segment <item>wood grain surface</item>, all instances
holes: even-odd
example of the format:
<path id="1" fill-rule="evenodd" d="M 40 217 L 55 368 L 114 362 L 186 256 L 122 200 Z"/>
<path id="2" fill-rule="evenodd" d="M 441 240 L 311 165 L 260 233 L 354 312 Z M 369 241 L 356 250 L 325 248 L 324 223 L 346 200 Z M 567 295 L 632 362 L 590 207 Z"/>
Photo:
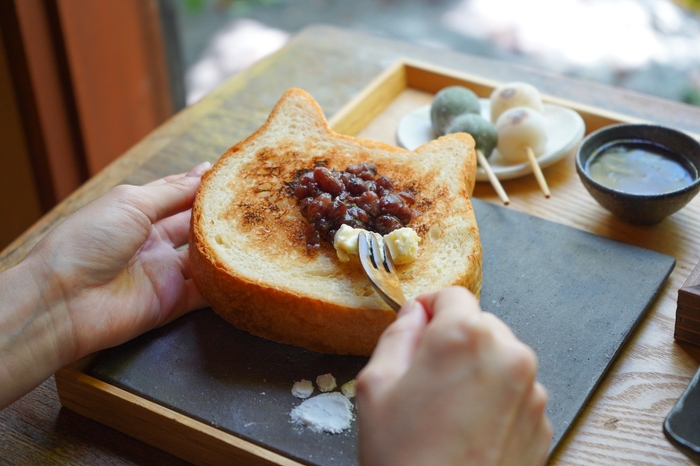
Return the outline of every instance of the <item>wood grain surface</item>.
<path id="1" fill-rule="evenodd" d="M 223 151 L 261 125 L 278 99 L 288 87 L 303 87 L 315 97 L 329 117 L 333 115 L 399 58 L 411 58 L 497 81 L 528 81 L 545 94 L 642 120 L 649 121 L 700 134 L 700 109 L 598 84 L 566 78 L 497 61 L 416 46 L 331 27 L 315 26 L 302 31 L 285 48 L 241 73 L 194 106 L 178 114 L 89 181 L 37 223 L 0 254 L 0 271 L 18 263 L 42 236 L 66 216 L 116 185 L 124 182 L 140 184 L 170 173 L 183 171 L 203 160 L 214 161 Z M 662 434 L 662 422 L 694 374 L 700 361 L 700 348 L 673 342 L 677 293 L 700 258 L 700 197 L 671 217 L 649 228 L 622 224 L 596 204 L 578 180 L 570 158 L 543 170 L 553 196 L 545 200 L 533 176 L 504 182 L 512 208 L 590 232 L 675 256 L 677 265 L 655 303 L 552 458 L 551 464 L 583 465 L 596 464 L 693 464 L 671 445 Z M 60 407 L 52 378 L 0 413 L 0 464 L 123 464 L 127 465 L 180 464 L 184 462 Z M 384 114 L 363 129 L 368 137 L 386 138 L 395 119 Z M 501 203 L 489 183 L 479 183 L 474 196 L 495 203 Z"/>

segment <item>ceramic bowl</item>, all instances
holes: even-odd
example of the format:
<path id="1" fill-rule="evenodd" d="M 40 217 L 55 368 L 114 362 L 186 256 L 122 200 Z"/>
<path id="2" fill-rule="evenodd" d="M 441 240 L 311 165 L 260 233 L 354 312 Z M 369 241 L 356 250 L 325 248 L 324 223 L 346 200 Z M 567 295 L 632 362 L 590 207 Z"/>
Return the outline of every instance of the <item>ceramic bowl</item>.
<path id="1" fill-rule="evenodd" d="M 576 152 L 576 168 L 579 176 L 587 190 L 599 204 L 624 221 L 633 224 L 648 225 L 656 223 L 685 206 L 700 190 L 700 142 L 680 131 L 656 125 L 638 124 L 619 124 L 601 128 L 585 137 Z M 688 185 L 678 189 L 660 194 L 637 194 L 610 188 L 594 180 L 589 173 L 588 161 L 604 146 L 618 140 L 632 140 L 664 147 L 676 155 L 674 159 L 687 169 L 693 181 Z"/>

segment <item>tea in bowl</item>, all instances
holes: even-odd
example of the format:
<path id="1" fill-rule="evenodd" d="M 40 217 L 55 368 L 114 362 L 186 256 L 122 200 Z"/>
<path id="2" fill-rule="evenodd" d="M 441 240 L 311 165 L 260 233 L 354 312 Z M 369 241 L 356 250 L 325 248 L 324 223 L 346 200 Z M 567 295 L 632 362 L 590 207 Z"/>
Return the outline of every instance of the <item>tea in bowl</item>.
<path id="1" fill-rule="evenodd" d="M 602 128 L 586 136 L 577 150 L 576 159 L 577 172 L 587 190 L 598 203 L 622 220 L 633 224 L 648 225 L 656 223 L 684 207 L 700 190 L 700 142 L 683 132 L 662 126 L 643 124 L 619 124 Z"/>

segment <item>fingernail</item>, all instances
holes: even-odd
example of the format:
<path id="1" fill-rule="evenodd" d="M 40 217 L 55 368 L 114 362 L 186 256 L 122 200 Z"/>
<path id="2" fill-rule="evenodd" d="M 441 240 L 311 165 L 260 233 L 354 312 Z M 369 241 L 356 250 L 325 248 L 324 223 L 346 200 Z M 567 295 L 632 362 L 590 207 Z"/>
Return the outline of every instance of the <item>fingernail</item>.
<path id="1" fill-rule="evenodd" d="M 200 177 L 211 167 L 211 163 L 207 161 L 206 161 L 194 167 L 188 172 L 186 176 L 189 177 Z"/>
<path id="2" fill-rule="evenodd" d="M 419 310 L 423 311 L 422 310 L 422 306 L 419 302 L 414 299 L 410 299 L 404 303 L 399 312 L 397 317 L 402 317 L 402 316 L 411 314 Z"/>

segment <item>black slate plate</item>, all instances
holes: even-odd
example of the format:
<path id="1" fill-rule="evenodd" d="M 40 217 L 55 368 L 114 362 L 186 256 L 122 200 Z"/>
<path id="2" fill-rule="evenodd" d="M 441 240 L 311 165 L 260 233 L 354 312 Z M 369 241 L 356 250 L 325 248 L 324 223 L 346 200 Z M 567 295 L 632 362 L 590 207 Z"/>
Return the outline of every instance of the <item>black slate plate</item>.
<path id="1" fill-rule="evenodd" d="M 555 434 L 553 448 L 557 445 L 674 267 L 675 259 L 666 255 L 611 240 L 474 199 L 474 203 L 484 249 L 482 307 L 503 319 L 523 341 L 533 347 L 539 357 L 539 380 L 548 388 L 550 399 L 548 410 Z M 353 378 L 366 362 L 366 358 L 323 355 L 257 338 L 233 328 L 209 310 L 201 310 L 110 351 L 90 370 L 93 376 L 301 462 L 316 465 L 356 465 L 357 424 L 343 434 L 333 435 L 313 432 L 290 424 L 289 411 L 301 402 L 291 395 L 292 383 L 303 378 L 311 380 L 324 373 L 332 372 L 341 384 Z"/>

